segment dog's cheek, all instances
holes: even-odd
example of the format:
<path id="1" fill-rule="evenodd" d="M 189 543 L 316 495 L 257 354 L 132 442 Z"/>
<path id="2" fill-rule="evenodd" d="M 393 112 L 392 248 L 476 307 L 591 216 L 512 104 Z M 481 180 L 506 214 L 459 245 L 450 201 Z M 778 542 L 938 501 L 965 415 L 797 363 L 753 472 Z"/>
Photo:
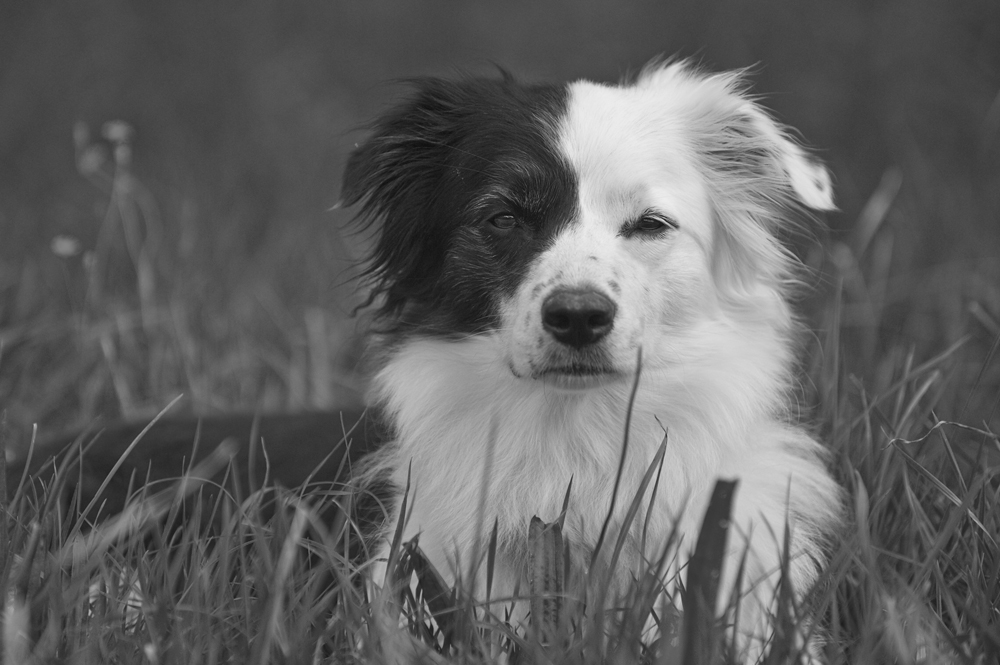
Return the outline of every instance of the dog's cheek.
<path id="1" fill-rule="evenodd" d="M 524 293 L 522 288 L 512 296 L 501 298 L 498 308 L 500 324 L 498 334 L 503 355 L 503 361 L 516 377 L 525 377 L 530 374 L 531 336 L 532 323 L 529 309 L 524 302 Z"/>
<path id="2" fill-rule="evenodd" d="M 598 264 L 597 277 L 596 281 L 614 301 L 617 307 L 617 311 L 612 332 L 607 341 L 610 351 L 618 365 L 631 365 L 635 360 L 634 356 L 641 343 L 644 330 L 649 319 L 648 301 L 654 290 L 650 274 L 647 267 L 622 250 L 619 255 Z"/>
<path id="3" fill-rule="evenodd" d="M 500 305 L 501 335 L 507 355 L 506 360 L 516 375 L 527 376 L 531 374 L 533 367 L 544 355 L 548 339 L 541 322 L 542 302 L 560 276 L 560 272 L 556 270 L 551 261 L 546 261 L 539 257 L 528 270 L 517 289 L 508 297 L 503 298 Z"/>
<path id="4" fill-rule="evenodd" d="M 667 329 L 683 330 L 710 316 L 717 304 L 711 272 L 707 262 L 697 249 L 681 244 L 673 249 L 654 269 L 648 280 L 651 285 L 651 292 L 646 302 L 650 310 L 649 321 Z"/>
<path id="5" fill-rule="evenodd" d="M 451 239 L 445 256 L 443 269 L 434 286 L 435 293 L 433 299 L 439 310 L 446 310 L 454 330 L 462 332 L 481 332 L 506 327 L 502 317 L 502 304 L 507 295 L 515 290 L 518 276 L 516 272 L 502 265 L 495 254 L 474 229 L 466 228 L 456 231 Z"/>

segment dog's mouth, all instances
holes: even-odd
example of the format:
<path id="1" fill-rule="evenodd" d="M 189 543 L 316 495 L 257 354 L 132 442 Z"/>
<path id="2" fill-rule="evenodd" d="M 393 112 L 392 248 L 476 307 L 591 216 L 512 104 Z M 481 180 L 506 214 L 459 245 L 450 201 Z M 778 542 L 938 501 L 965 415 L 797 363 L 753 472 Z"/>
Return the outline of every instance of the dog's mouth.
<path id="1" fill-rule="evenodd" d="M 588 390 L 620 381 L 626 378 L 624 374 L 606 365 L 598 365 L 575 363 L 574 364 L 550 366 L 541 368 L 532 373 L 532 378 L 562 390 L 577 391 Z"/>

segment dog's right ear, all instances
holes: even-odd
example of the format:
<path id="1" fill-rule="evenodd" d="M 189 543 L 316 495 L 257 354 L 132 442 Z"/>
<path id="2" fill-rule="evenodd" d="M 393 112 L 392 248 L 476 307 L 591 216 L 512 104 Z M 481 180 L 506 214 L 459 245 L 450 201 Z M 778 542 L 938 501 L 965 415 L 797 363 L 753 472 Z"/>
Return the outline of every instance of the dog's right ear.
<path id="1" fill-rule="evenodd" d="M 370 126 L 372 133 L 368 139 L 355 147 L 349 158 L 344 174 L 340 205 L 349 206 L 361 203 L 363 216 L 391 220 L 397 212 L 411 211 L 435 184 L 456 131 L 456 115 L 460 113 L 461 105 L 456 84 L 440 79 L 427 78 L 411 81 L 417 94 L 375 120 Z"/>
<path id="2" fill-rule="evenodd" d="M 420 287 L 422 265 L 438 265 L 433 261 L 419 261 L 423 251 L 434 251 L 437 244 L 429 235 L 433 231 L 426 217 L 432 208 L 458 134 L 459 121 L 463 113 L 462 88 L 460 84 L 441 79 L 428 78 L 411 81 L 417 92 L 409 99 L 378 118 L 370 126 L 371 136 L 353 150 L 347 162 L 339 206 L 361 205 L 358 217 L 362 225 L 379 224 L 377 239 L 364 273 L 371 279 L 376 293 L 384 293 L 388 299 L 384 306 L 387 311 L 398 310 Z"/>

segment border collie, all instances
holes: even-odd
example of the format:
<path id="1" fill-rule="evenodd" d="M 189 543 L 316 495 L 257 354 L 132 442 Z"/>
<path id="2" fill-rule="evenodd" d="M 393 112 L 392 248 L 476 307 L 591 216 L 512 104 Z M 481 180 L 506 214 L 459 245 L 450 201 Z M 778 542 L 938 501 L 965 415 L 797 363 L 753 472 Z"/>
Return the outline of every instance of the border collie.
<path id="1" fill-rule="evenodd" d="M 741 643 L 748 654 L 762 651 L 788 526 L 791 545 L 789 575 L 797 593 L 810 589 L 823 559 L 824 542 L 838 522 L 840 492 L 824 466 L 821 446 L 795 421 L 794 378 L 797 325 L 788 301 L 798 263 L 778 238 L 802 209 L 832 209 L 830 176 L 747 93 L 739 73 L 706 74 L 683 62 L 651 64 L 631 81 L 616 86 L 580 81 L 564 85 L 525 85 L 509 77 L 418 80 L 412 96 L 374 122 L 371 137 L 355 148 L 345 171 L 343 204 L 360 204 L 360 218 L 379 227 L 367 268 L 378 318 L 371 402 L 383 408 L 394 439 L 371 459 L 369 475 L 387 477 L 400 491 L 387 524 L 387 541 L 399 516 L 403 487 L 410 486 L 403 539 L 417 537 L 426 557 L 452 582 L 474 554 L 483 552 L 494 521 L 498 532 L 493 598 L 515 593 L 526 573 L 528 521 L 558 519 L 569 483 L 572 487 L 563 529 L 577 559 L 588 561 L 610 506 L 633 386 L 629 440 L 611 526 L 619 525 L 662 441 L 668 437 L 657 493 L 647 497 L 648 513 L 635 520 L 616 577 L 623 586 L 644 559 L 655 560 L 676 525 L 682 562 L 692 549 L 716 478 L 738 478 L 721 597 L 728 600 L 744 549 L 748 553 L 742 577 Z"/>

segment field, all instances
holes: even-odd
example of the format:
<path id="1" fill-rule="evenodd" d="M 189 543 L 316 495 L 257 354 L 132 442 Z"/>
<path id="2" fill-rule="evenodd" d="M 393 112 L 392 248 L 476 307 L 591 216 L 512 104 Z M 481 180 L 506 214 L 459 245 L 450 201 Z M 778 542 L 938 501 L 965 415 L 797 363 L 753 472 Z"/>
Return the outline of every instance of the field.
<path id="1" fill-rule="evenodd" d="M 538 75 L 616 76 L 602 58 L 559 59 L 601 19 L 612 23 L 614 45 L 643 21 L 609 13 L 569 22 L 560 41 L 543 47 L 544 27 L 526 28 L 507 43 L 474 48 L 497 16 L 440 6 L 427 18 L 415 10 L 387 23 L 385 34 L 363 31 L 364 10 L 338 16 L 314 6 L 275 28 L 264 2 L 253 5 L 239 26 L 191 2 L 154 16 L 120 6 L 94 18 L 48 10 L 0 9 L 0 90 L 16 92 L 0 108 L 0 409 L 7 456 L 23 455 L 31 440 L 124 418 L 150 421 L 161 412 L 294 411 L 356 405 L 365 384 L 358 366 L 365 315 L 352 275 L 367 239 L 345 233 L 346 211 L 324 212 L 336 199 L 335 175 L 359 123 L 397 90 L 373 85 L 401 74 L 446 72 L 453 59 L 493 58 Z M 835 174 L 841 210 L 793 241 L 806 267 L 801 412 L 831 450 L 831 466 L 845 490 L 848 525 L 833 546 L 827 573 L 803 609 L 782 605 L 787 628 L 808 608 L 828 637 L 824 650 L 830 663 L 994 663 L 1000 660 L 1000 247 L 1000 103 L 1000 31 L 996 10 L 970 3 L 952 17 L 940 2 L 886 3 L 880 11 L 797 16 L 807 25 L 840 25 L 841 29 L 774 36 L 789 4 L 774 1 L 732 32 L 707 10 L 691 9 L 669 38 L 639 31 L 633 51 L 619 45 L 613 55 L 634 65 L 661 50 L 683 49 L 685 30 L 710 46 L 708 56 L 725 67 L 766 63 L 758 77 L 765 91 L 797 91 L 767 102 L 819 146 Z M 726 649 L 711 618 L 675 616 L 655 603 L 651 578 L 641 578 L 619 613 L 605 615 L 569 601 L 531 636 L 515 636 L 457 592 L 437 593 L 430 572 L 420 574 L 429 603 L 404 606 L 405 632 L 394 631 L 389 596 L 369 596 L 354 582 L 349 553 L 360 544 L 351 522 L 325 519 L 323 505 L 346 500 L 339 488 L 259 489 L 238 481 L 219 500 L 201 501 L 182 486 L 140 489 L 122 517 L 90 531 L 72 517 L 88 510 L 9 484 L 0 540 L 4 662 L 224 663 L 389 661 L 488 662 L 515 643 L 521 662 L 706 662 Z M 129 35 L 145 22 L 167 24 L 165 44 L 185 43 L 183 77 L 158 62 L 161 53 Z M 74 52 L 61 50 L 79 22 L 90 32 L 77 45 L 113 85 L 68 64 Z M 85 88 L 91 101 L 61 116 L 60 96 L 35 88 L 61 71 L 68 100 Z M 601 584 L 573 570 L 564 585 L 571 597 L 600 593 Z M 407 34 L 409 27 L 422 35 L 447 35 L 458 47 L 444 55 Z M 654 611 L 668 636 L 657 644 L 637 631 Z M 766 663 L 788 662 L 795 649 L 788 629 Z M 330 75 L 323 66 L 336 70 L 340 98 L 315 92 Z M 536 544 L 557 547 L 550 530 Z M 221 39 L 202 31 L 227 24 Z M 266 56 L 247 55 L 259 41 Z"/>
<path id="2" fill-rule="evenodd" d="M 432 574 L 421 573 L 428 606 L 410 600 L 405 610 L 412 635 L 403 637 L 385 627 L 386 597 L 366 597 L 351 577 L 356 571 L 348 558 L 359 539 L 351 524 L 322 518 L 324 502 L 345 499 L 336 488 L 312 487 L 301 491 L 252 488 L 236 483 L 221 500 L 184 502 L 184 488 L 140 488 L 122 516 L 90 532 L 71 517 L 91 508 L 73 504 L 67 508 L 36 494 L 8 486 L 12 502 L 2 539 L 5 662 L 148 662 L 154 663 L 408 661 L 416 654 L 435 662 L 490 662 L 512 639 L 500 618 L 487 615 L 457 594 L 436 587 Z M 831 565 L 809 602 L 830 637 L 826 647 L 830 663 L 991 663 L 1000 655 L 997 604 L 1000 592 L 998 464 L 1000 441 L 986 423 L 996 405 L 995 373 L 989 367 L 997 345 L 978 347 L 974 338 L 919 358 L 913 348 L 882 348 L 851 320 L 877 315 L 877 302 L 852 297 L 852 292 L 888 291 L 889 284 L 872 284 L 846 244 L 831 250 L 833 296 L 819 313 L 824 321 L 808 356 L 815 360 L 807 373 L 816 419 L 833 452 L 833 470 L 848 491 L 849 526 L 831 553 Z M 546 631 L 546 647 L 524 636 L 516 641 L 523 659 L 560 662 L 712 662 L 707 655 L 720 634 L 709 617 L 700 626 L 673 616 L 655 603 L 653 578 L 645 577 L 615 615 L 587 612 L 585 603 L 567 603 Z M 127 384 L 145 367 L 140 357 L 169 357 L 172 345 L 207 345 L 210 339 L 181 339 L 175 329 L 124 326 L 114 331 L 114 344 L 134 351 L 135 357 L 111 354 L 99 331 L 82 324 L 75 340 L 80 372 L 103 362 L 124 374 L 105 373 L 109 381 Z M 706 634 L 702 655 L 681 660 L 680 646 L 641 640 L 637 631 L 653 610 L 684 645 Z M 305 392 L 337 371 L 331 351 L 306 345 L 309 359 L 326 352 L 329 364 L 318 379 L 289 362 L 282 368 Z M 538 593 L 564 592 L 579 601 L 601 585 L 567 575 L 568 582 Z M 990 330 L 980 340 L 999 339 L 995 321 L 980 311 L 969 320 Z M 864 376 L 847 370 L 865 348 L 873 350 Z M 779 638 L 771 662 L 785 662 L 796 646 Z M 219 371 L 205 375 L 216 391 L 232 378 Z M 788 626 L 798 621 L 798 608 L 787 607 Z M 196 478 L 213 469 L 194 469 Z M 148 368 L 145 381 L 157 379 Z"/>

